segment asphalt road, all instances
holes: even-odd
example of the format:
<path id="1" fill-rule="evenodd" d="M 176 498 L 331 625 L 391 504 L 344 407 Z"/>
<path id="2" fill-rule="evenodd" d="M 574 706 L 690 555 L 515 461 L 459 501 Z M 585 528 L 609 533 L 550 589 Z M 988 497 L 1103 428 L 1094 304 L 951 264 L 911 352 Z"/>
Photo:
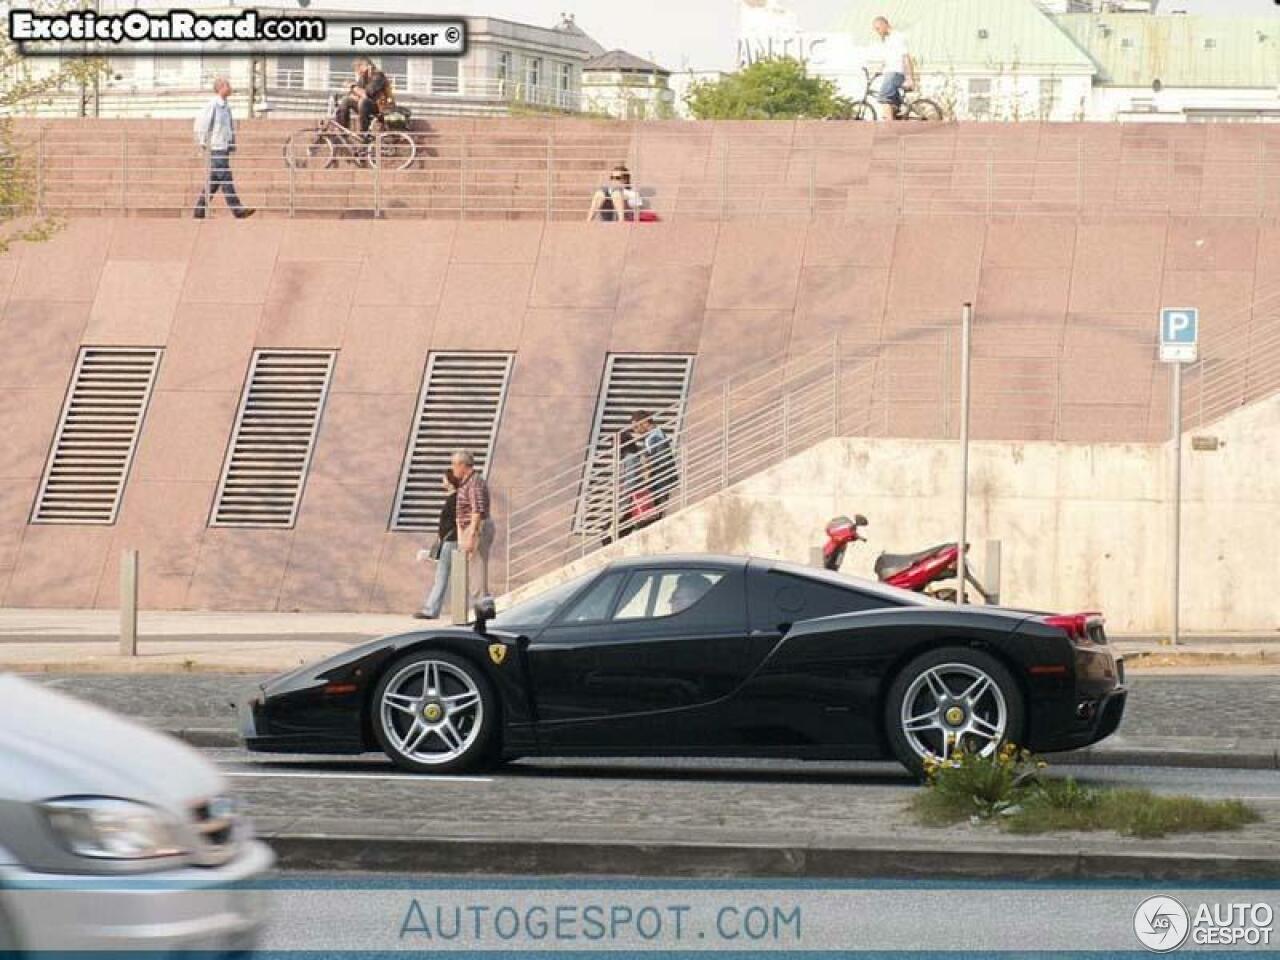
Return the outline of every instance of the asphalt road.
<path id="1" fill-rule="evenodd" d="M 293 802 L 305 796 L 307 807 L 316 813 L 349 810 L 345 792 L 356 792 L 371 806 L 383 792 L 395 797 L 400 789 L 434 793 L 447 789 L 484 796 L 483 803 L 502 803 L 497 794 L 525 795 L 537 790 L 541 802 L 581 812 L 588 796 L 607 788 L 610 793 L 636 795 L 647 789 L 662 792 L 695 785 L 712 791 L 736 786 L 804 791 L 822 787 L 849 787 L 904 796 L 918 785 L 895 763 L 808 762 L 784 760 L 591 758 L 522 760 L 485 774 L 461 776 L 417 775 L 401 771 L 376 754 L 357 758 L 251 754 L 239 750 L 205 750 L 243 794 L 254 801 L 265 815 L 298 809 Z M 1054 764 L 1051 774 L 1091 784 L 1144 788 L 1160 793 L 1280 802 L 1280 771 Z M 322 782 L 328 787 L 324 795 L 314 789 Z"/>
<path id="2" fill-rule="evenodd" d="M 1272 720 L 1280 711 L 1280 682 L 1272 676 L 1181 675 L 1137 674 L 1130 676 L 1131 693 L 1120 733 L 1133 737 L 1274 737 Z M 263 679 L 238 675 L 79 675 L 37 676 L 39 680 L 80 697 L 159 725 L 232 727 L 235 721 L 228 704 Z"/>
<path id="3" fill-rule="evenodd" d="M 905 814 L 911 795 L 920 788 L 895 764 L 719 760 L 523 760 L 481 775 L 441 776 L 405 774 L 378 757 L 346 758 L 261 757 L 236 750 L 210 750 L 205 753 L 222 767 L 249 814 L 265 834 L 389 837 L 484 837 L 497 842 L 586 840 L 600 842 L 625 835 L 630 843 L 735 842 L 778 844 L 818 832 L 833 837 L 922 840 L 921 829 Z M 1094 784 L 1145 787 L 1156 792 L 1245 799 L 1262 811 L 1268 822 L 1250 834 L 1259 842 L 1274 842 L 1280 829 L 1280 772 L 1089 766 L 1053 767 L 1054 774 Z M 1176 849 L 1180 841 L 1170 836 L 1163 845 Z"/>

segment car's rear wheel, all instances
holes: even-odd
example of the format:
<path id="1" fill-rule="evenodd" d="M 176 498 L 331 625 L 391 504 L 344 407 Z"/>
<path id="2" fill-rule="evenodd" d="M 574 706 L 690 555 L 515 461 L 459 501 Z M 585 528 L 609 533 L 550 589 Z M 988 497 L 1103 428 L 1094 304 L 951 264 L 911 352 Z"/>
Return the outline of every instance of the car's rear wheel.
<path id="1" fill-rule="evenodd" d="M 476 769 L 490 757 L 497 729 L 497 707 L 492 688 L 482 671 L 467 659 L 444 651 L 429 650 L 412 653 L 392 664 L 377 685 L 371 703 L 373 729 L 381 747 L 398 766 L 415 772 L 445 774 Z"/>
<path id="2" fill-rule="evenodd" d="M 923 775 L 925 759 L 946 760 L 958 749 L 985 756 L 993 754 L 1005 742 L 1019 742 L 1024 728 L 1025 711 L 1022 694 L 1011 674 L 998 659 L 982 651 L 959 647 L 947 647 L 930 651 L 912 660 L 897 676 L 890 687 L 885 706 L 885 721 L 889 742 L 896 758 L 917 776 Z"/>

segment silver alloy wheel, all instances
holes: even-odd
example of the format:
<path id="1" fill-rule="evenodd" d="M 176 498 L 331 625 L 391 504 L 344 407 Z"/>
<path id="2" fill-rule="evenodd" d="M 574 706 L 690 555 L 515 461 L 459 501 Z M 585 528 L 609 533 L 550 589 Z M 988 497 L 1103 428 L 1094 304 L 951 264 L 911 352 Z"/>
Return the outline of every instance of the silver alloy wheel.
<path id="1" fill-rule="evenodd" d="M 957 746 L 964 745 L 965 749 L 986 757 L 998 749 L 1005 736 L 1009 714 L 1005 698 L 997 682 L 981 668 L 969 664 L 953 662 L 927 668 L 914 679 L 903 698 L 900 719 L 902 733 L 913 751 L 922 758 L 948 759 Z"/>
<path id="2" fill-rule="evenodd" d="M 427 660 L 408 664 L 396 673 L 386 685 L 379 708 L 381 725 L 388 742 L 408 758 L 422 764 L 437 765 L 453 761 L 468 751 L 479 736 L 483 725 L 484 705 L 476 682 L 462 669 L 444 660 Z"/>

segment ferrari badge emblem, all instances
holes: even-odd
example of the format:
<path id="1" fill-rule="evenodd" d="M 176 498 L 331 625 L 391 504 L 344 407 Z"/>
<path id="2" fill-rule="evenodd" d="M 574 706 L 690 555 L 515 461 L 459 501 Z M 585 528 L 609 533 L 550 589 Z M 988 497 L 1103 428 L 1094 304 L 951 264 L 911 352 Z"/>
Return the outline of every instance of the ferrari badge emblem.
<path id="1" fill-rule="evenodd" d="M 504 662 L 507 652 L 507 646 L 502 643 L 491 643 L 488 647 L 488 651 L 492 662 L 496 665 L 500 665 Z"/>

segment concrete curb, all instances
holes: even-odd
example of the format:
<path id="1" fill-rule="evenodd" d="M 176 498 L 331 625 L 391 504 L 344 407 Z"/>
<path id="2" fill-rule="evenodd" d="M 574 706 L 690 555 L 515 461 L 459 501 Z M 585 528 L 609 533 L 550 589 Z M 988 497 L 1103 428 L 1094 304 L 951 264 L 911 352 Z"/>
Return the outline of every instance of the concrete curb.
<path id="1" fill-rule="evenodd" d="M 517 875 L 613 875 L 659 877 L 875 877 L 977 879 L 1138 880 L 1219 880 L 1280 878 L 1280 857 L 1147 851 L 1106 852 L 1048 848 L 1011 849 L 999 846 L 950 849 L 943 843 L 925 849 L 876 844 L 845 845 L 785 842 L 773 844 L 650 842 L 589 842 L 551 839 L 283 834 L 263 837 L 276 851 L 282 870 L 308 870 L 464 874 L 500 872 Z"/>
<path id="2" fill-rule="evenodd" d="M 1269 745 L 1216 751 L 1198 748 L 1125 746 L 1110 748 L 1095 748 L 1048 755 L 1050 765 L 1141 766 L 1206 769 L 1266 770 L 1280 769 L 1280 755 Z M 165 732 L 197 748 L 221 749 L 238 748 L 242 744 L 239 736 L 233 729 L 195 727 L 165 730 Z"/>
<path id="3" fill-rule="evenodd" d="M 1280 769 L 1280 757 L 1273 748 L 1216 751 L 1188 748 L 1117 747 L 1113 748 L 1091 748 L 1046 756 L 1051 766 L 1068 764 L 1110 766 L 1143 766 L 1200 769 L 1268 770 Z"/>

